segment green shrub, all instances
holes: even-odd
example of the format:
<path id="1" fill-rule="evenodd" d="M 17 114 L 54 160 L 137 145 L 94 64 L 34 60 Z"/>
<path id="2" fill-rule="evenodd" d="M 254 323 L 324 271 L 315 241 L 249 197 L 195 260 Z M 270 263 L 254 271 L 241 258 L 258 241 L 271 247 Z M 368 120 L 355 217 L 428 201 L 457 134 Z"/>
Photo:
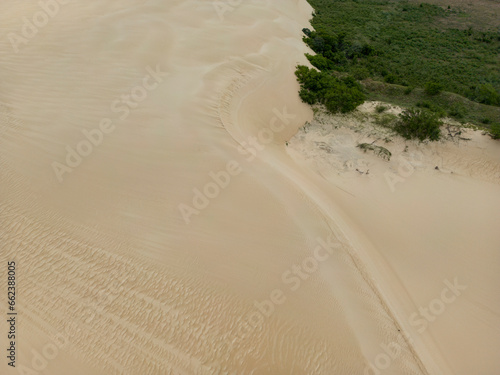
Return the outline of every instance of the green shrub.
<path id="1" fill-rule="evenodd" d="M 397 80 L 397 79 L 396 75 L 392 74 L 389 74 L 385 76 L 384 81 L 387 83 L 391 84 L 395 84 Z"/>
<path id="2" fill-rule="evenodd" d="M 492 125 L 490 130 L 490 134 L 493 139 L 500 139 L 500 123 L 497 123 Z"/>
<path id="3" fill-rule="evenodd" d="M 493 86 L 489 84 L 484 84 L 475 88 L 473 95 L 473 99 L 478 102 L 488 105 L 500 105 L 500 96 Z"/>
<path id="4" fill-rule="evenodd" d="M 435 104 L 425 100 L 420 102 L 420 101 L 416 103 L 416 106 L 420 108 L 425 108 L 441 117 L 442 117 L 446 116 L 446 112 L 443 108 L 436 104 Z"/>
<path id="5" fill-rule="evenodd" d="M 432 141 L 439 140 L 441 133 L 440 127 L 442 123 L 436 114 L 426 111 L 418 109 L 408 109 L 402 112 L 394 128 L 395 131 L 406 139 L 418 139 L 421 141 L 428 139 Z"/>
<path id="6" fill-rule="evenodd" d="M 394 123 L 397 118 L 397 116 L 392 114 L 386 113 L 375 117 L 375 124 L 385 127 L 390 128 L 392 128 L 393 123 Z"/>
<path id="7" fill-rule="evenodd" d="M 319 72 L 315 69 L 311 69 L 305 66 L 298 66 L 296 72 L 297 79 L 301 87 L 299 94 L 302 101 L 311 105 L 318 103 L 324 104 L 331 113 L 336 113 L 340 112 L 345 113 L 353 110 L 365 101 L 365 96 L 360 85 L 354 78 L 350 76 L 340 79 L 326 72 Z"/>
<path id="8" fill-rule="evenodd" d="M 365 96 L 360 86 L 353 77 L 348 76 L 339 81 L 335 86 L 328 90 L 325 96 L 324 104 L 329 111 L 333 113 L 341 112 L 346 113 L 351 111 L 364 102 Z"/>
<path id="9" fill-rule="evenodd" d="M 322 71 L 325 70 L 333 70 L 335 67 L 335 63 L 321 55 L 314 55 L 306 54 L 306 56 L 313 66 Z"/>
<path id="10" fill-rule="evenodd" d="M 375 108 L 375 109 L 377 113 L 381 113 L 387 110 L 387 107 L 383 105 L 377 105 Z"/>
<path id="11" fill-rule="evenodd" d="M 425 108 L 429 109 L 433 106 L 432 105 L 430 102 L 426 101 L 420 101 L 416 103 L 417 107 L 421 108 Z"/>
<path id="12" fill-rule="evenodd" d="M 337 84 L 338 79 L 327 73 L 323 72 L 319 72 L 315 69 L 310 69 L 305 66 L 298 66 L 295 73 L 300 84 L 301 88 L 299 95 L 304 102 L 311 105 L 322 101 L 327 91 Z"/>
<path id="13" fill-rule="evenodd" d="M 318 102 L 318 98 L 316 94 L 313 92 L 307 89 L 303 88 L 301 88 L 299 92 L 299 96 L 303 102 L 308 104 L 311 105 L 315 104 Z"/>
<path id="14" fill-rule="evenodd" d="M 424 89 L 426 94 L 429 95 L 433 96 L 438 94 L 442 92 L 443 88 L 444 87 L 440 84 L 436 82 L 434 82 L 430 81 L 432 82 L 427 82 Z"/>
<path id="15" fill-rule="evenodd" d="M 466 108 L 462 105 L 458 104 L 455 104 L 449 109 L 448 114 L 451 117 L 458 120 L 462 120 L 465 116 L 467 112 Z"/>
<path id="16" fill-rule="evenodd" d="M 405 95 L 407 95 L 411 94 L 414 88 L 411 86 L 410 86 L 406 88 L 404 92 Z"/>
<path id="17" fill-rule="evenodd" d="M 355 79 L 356 78 L 358 80 L 363 80 L 369 77 L 370 76 L 370 72 L 367 68 L 363 67 L 357 67 L 352 69 L 352 73 Z"/>

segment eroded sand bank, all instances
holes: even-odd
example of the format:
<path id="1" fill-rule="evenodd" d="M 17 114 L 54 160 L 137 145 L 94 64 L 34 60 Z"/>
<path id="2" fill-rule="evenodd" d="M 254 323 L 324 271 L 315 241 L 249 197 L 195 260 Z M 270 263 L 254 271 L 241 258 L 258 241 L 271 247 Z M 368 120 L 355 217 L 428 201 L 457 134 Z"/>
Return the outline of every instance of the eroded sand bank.
<path id="1" fill-rule="evenodd" d="M 18 265 L 19 294 L 17 306 L 19 313 L 18 365 L 43 374 L 295 374 L 363 374 L 384 353 L 380 344 L 398 342 L 399 348 L 383 374 L 431 374 L 455 370 L 450 347 L 435 339 L 407 339 L 415 333 L 406 316 L 412 304 L 432 297 L 441 280 L 458 275 L 453 268 L 443 273 L 442 263 L 430 246 L 425 251 L 426 264 L 403 266 L 399 260 L 386 260 L 397 252 L 388 235 L 373 234 L 363 221 L 364 208 L 349 210 L 349 202 L 332 190 L 331 184 L 288 155 L 285 144 L 313 114 L 299 99 L 293 71 L 296 63 L 306 63 L 300 29 L 308 26 L 311 10 L 305 1 L 247 1 L 218 13 L 210 1 L 109 1 L 94 3 L 75 1 L 60 5 L 46 24 L 14 50 L 8 33 L 22 35 L 23 17 L 32 19 L 41 9 L 29 0 L 0 5 L 4 36 L 0 41 L 1 178 L 0 199 L 2 260 L 15 259 Z M 457 322 L 472 316 L 498 329 L 498 300 L 491 296 L 495 276 L 482 271 L 484 262 L 497 269 L 491 247 L 484 248 L 487 258 L 461 251 L 454 264 L 471 265 L 473 275 L 480 275 L 477 289 L 467 288 L 467 312 L 456 312 Z M 402 241 L 415 224 L 395 220 L 397 238 Z M 434 334 L 444 336 L 452 331 L 451 323 L 442 323 Z M 446 252 L 452 253 L 455 236 L 443 243 Z M 420 276 L 429 263 L 435 268 L 430 277 Z M 495 365 L 488 352 L 483 352 L 485 366 Z M 366 211 L 382 227 L 375 208 Z M 400 251 L 417 253 L 419 245 L 413 245 Z M 383 271 L 387 266 L 400 267 L 392 275 Z M 470 243 L 479 236 L 462 232 Z M 253 138 L 269 140 L 269 144 L 255 144 Z M 488 245 L 495 246 L 496 237 L 490 233 Z M 387 198 L 391 205 L 398 207 L 393 195 Z M 434 245 L 443 237 L 426 239 Z M 390 252 L 381 251 L 390 242 Z M 17 373 L 1 363 L 8 373 Z"/>

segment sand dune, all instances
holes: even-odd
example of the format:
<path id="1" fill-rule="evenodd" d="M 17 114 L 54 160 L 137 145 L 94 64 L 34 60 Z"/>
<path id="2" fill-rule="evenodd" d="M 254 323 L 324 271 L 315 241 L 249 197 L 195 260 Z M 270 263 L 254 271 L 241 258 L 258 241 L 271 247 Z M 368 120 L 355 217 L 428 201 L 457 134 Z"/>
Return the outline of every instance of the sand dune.
<path id="1" fill-rule="evenodd" d="M 436 143 L 425 144 L 402 140 L 373 123 L 376 103 L 367 102 L 351 116 L 331 116 L 320 113 L 290 141 L 289 152 L 296 161 L 323 177 L 321 182 L 328 181 L 332 200 L 336 202 L 349 219 L 349 223 L 364 239 L 364 259 L 370 265 L 376 265 L 371 272 L 380 283 L 386 282 L 383 292 L 392 295 L 397 302 L 393 306 L 395 312 L 400 314 L 402 326 L 409 332 L 416 348 L 425 347 L 439 367 L 433 373 L 465 374 L 475 372 L 482 374 L 494 374 L 500 366 L 492 348 L 498 347 L 500 336 L 498 331 L 500 302 L 496 288 L 499 280 L 496 272 L 500 245 L 497 227 L 500 205 L 500 149 L 497 143 L 479 131 L 465 130 L 459 139 L 449 139 Z M 365 153 L 355 145 L 373 142 L 390 150 L 392 154 L 390 162 L 369 152 Z M 454 284 L 456 279 L 460 288 L 455 297 L 447 292 L 441 297 L 449 282 Z M 388 112 L 397 113 L 402 110 L 394 106 Z"/>
<path id="2" fill-rule="evenodd" d="M 491 373 L 498 365 L 493 352 L 498 345 L 498 298 L 494 292 L 499 242 L 494 230 L 498 216 L 498 145 L 474 137 L 475 147 L 438 146 L 426 149 L 427 155 L 443 157 L 440 174 L 429 166 L 397 186 L 396 194 L 374 177 L 384 173 L 384 163 L 370 179 L 336 165 L 361 159 L 356 153 L 333 158 L 311 149 L 312 141 L 300 132 L 285 146 L 305 122 L 312 120 L 312 110 L 299 101 L 294 73 L 296 63 L 306 63 L 300 29 L 307 26 L 312 10 L 304 0 L 224 2 L 222 9 L 207 1 L 146 1 L 59 2 L 45 24 L 38 19 L 41 5 L 25 0 L 1 5 L 0 116 L 0 241 L 2 265 L 13 258 L 17 262 L 19 328 L 17 370 L 1 362 L 2 373 L 79 374 L 424 374 Z M 462 296 L 421 335 L 407 316 L 440 293 L 445 281 L 457 277 L 468 285 Z M 31 35 L 23 17 L 39 24 Z M 434 192 L 431 208 L 418 202 Z M 386 349 L 394 355 L 384 354 L 383 345 L 398 343 Z M 470 159 L 458 153 L 473 149 Z M 445 174 L 446 168 L 457 171 L 457 175 Z"/>

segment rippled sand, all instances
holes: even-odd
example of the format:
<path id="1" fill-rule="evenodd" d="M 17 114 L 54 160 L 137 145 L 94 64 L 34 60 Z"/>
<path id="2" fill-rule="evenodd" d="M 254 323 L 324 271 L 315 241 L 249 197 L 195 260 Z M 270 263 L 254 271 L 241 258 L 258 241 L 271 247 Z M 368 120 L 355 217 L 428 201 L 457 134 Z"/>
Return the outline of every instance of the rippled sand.
<path id="1" fill-rule="evenodd" d="M 343 199 L 333 192 L 331 184 L 288 155 L 285 144 L 312 115 L 310 108 L 300 102 L 293 73 L 297 63 L 306 63 L 300 29 L 307 27 L 312 10 L 304 0 L 248 1 L 217 9 L 211 1 L 71 1 L 58 7 L 36 33 L 23 35 L 23 16 L 32 21 L 41 7 L 29 0 L 0 4 L 0 19 L 4 36 L 0 40 L 0 240 L 2 264 L 14 258 L 18 269 L 18 370 L 25 373 L 62 374 L 359 374 L 376 372 L 367 368 L 384 352 L 380 344 L 397 342 L 399 347 L 383 374 L 439 374 L 453 359 L 446 347 L 435 353 L 432 339 L 420 339 L 406 319 L 422 299 L 410 286 L 432 284 L 439 294 L 441 280 L 459 275 L 439 270 L 445 259 L 435 264 L 431 281 L 424 275 L 429 264 L 418 263 L 416 254 L 411 271 L 421 273 L 403 280 L 384 272 L 383 242 L 373 244 L 380 252 L 368 250 L 372 233 L 341 207 Z M 467 314 L 480 321 L 490 313 L 491 330 L 498 330 L 498 301 L 483 286 L 496 279 L 487 275 L 467 291 Z M 492 269 L 498 269 L 498 256 L 487 251 Z M 462 252 L 460 256 L 474 263 L 476 256 Z M 17 373 L 1 362 L 2 373 Z M 270 142 L 256 147 L 252 137 Z M 422 256 L 435 259 L 430 248 Z M 487 367 L 496 365 L 486 355 Z M 205 191 L 209 198 L 200 198 L 198 192 Z M 403 233 L 412 227 L 401 223 Z"/>

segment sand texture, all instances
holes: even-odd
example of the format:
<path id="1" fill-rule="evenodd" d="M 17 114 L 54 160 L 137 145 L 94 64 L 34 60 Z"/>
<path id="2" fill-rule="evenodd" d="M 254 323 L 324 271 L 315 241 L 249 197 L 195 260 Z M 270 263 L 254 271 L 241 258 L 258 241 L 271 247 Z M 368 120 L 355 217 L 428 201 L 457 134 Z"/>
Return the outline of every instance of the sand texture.
<path id="1" fill-rule="evenodd" d="M 32 21 L 41 8 L 35 1 L 2 1 L 0 14 L 3 36 L 0 40 L 0 272 L 3 281 L 8 259 L 17 262 L 17 369 L 8 367 L 4 358 L 0 363 L 0 374 L 65 374 L 194 375 L 384 374 L 391 375 L 454 374 L 494 375 L 500 366 L 496 352 L 500 344 L 499 250 L 500 186 L 500 147 L 486 136 L 471 133 L 472 140 L 431 145 L 408 144 L 395 139 L 390 147 L 394 154 L 390 162 L 356 148 L 356 142 L 375 139 L 362 115 L 373 110 L 368 102 L 358 113 L 358 118 L 314 118 L 310 107 L 300 102 L 294 66 L 307 63 L 301 29 L 308 26 L 312 10 L 305 0 L 221 2 L 226 8 L 216 8 L 210 0 L 115 0 L 62 2 L 30 38 L 23 36 L 23 17 Z M 409 316 L 433 301 L 455 279 L 467 288 L 448 295 L 444 310 L 420 332 Z M 398 156 L 420 152 L 417 166 L 391 189 L 384 173 L 398 174 Z M 4 300 L 0 300 L 2 353 L 7 344 Z M 13 44 L 11 33 L 25 39 Z"/>

